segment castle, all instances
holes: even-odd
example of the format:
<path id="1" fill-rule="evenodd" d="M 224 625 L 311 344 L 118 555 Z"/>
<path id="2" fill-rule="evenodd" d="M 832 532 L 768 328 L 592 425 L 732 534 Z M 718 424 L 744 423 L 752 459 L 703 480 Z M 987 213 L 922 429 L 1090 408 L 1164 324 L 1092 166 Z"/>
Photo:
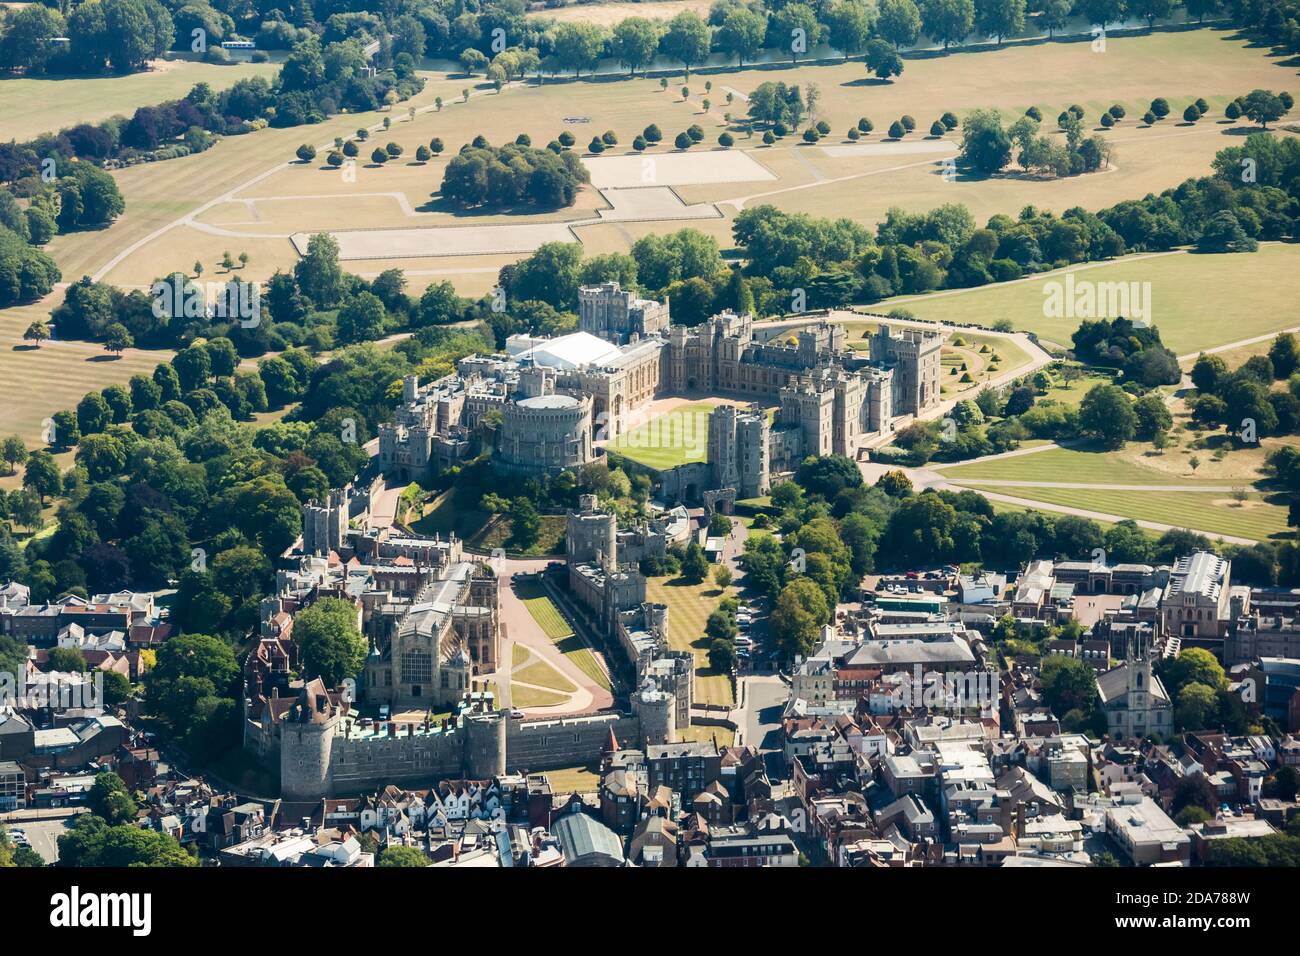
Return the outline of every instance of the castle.
<path id="1" fill-rule="evenodd" d="M 633 416 L 661 396 L 700 394 L 735 397 L 757 406 L 777 407 L 771 419 L 759 409 L 723 413 L 709 423 L 709 468 L 691 468 L 676 476 L 659 475 L 666 499 L 699 500 L 710 490 L 728 489 L 745 498 L 764 493 L 772 472 L 788 471 L 810 453 L 855 456 L 869 441 L 889 433 L 897 416 L 921 414 L 939 405 L 941 333 L 924 330 L 880 328 L 864 353 L 849 349 L 845 326 L 824 321 L 800 326 L 782 340 L 759 340 L 752 317 L 724 311 L 696 327 L 669 326 L 669 304 L 642 299 L 609 282 L 579 289 L 579 330 L 556 338 L 511 335 L 503 354 L 462 358 L 455 374 L 423 387 L 413 375 L 404 381 L 403 401 L 392 422 L 379 428 L 379 464 L 384 473 L 403 481 L 425 479 L 491 445 L 495 465 L 507 471 L 546 475 L 582 466 L 597 457 L 597 445 L 633 430 Z M 497 427 L 483 427 L 489 411 L 501 412 Z"/>
<path id="2" fill-rule="evenodd" d="M 304 537 L 280 558 L 275 595 L 262 601 L 260 634 L 244 665 L 243 746 L 261 759 L 278 763 L 284 799 L 303 800 L 357 792 L 390 782 L 418 782 L 442 778 L 481 779 L 523 769 L 537 772 L 587 762 L 611 736 L 660 744 L 676 741 L 676 728 L 689 724 L 693 681 L 692 661 L 658 661 L 648 653 L 630 698 L 631 714 L 610 711 L 553 720 L 522 720 L 495 708 L 492 693 L 475 689 L 475 677 L 496 672 L 500 662 L 499 580 L 490 565 L 466 555 L 458 538 L 422 538 L 388 529 L 368 529 L 363 517 L 370 496 L 348 486 L 303 507 Z M 350 601 L 371 650 L 360 674 L 335 688 L 293 680 L 300 663 L 292 632 L 295 614 L 325 596 Z M 605 553 L 596 541 L 626 541 L 629 555 L 663 554 L 666 538 L 654 527 L 619 533 L 613 521 L 592 529 L 581 554 L 601 560 Z M 371 706 L 387 704 L 398 717 L 378 720 L 360 715 L 352 706 L 359 697 Z M 666 648 L 666 608 L 655 628 Z M 626 579 L 637 581 L 644 601 L 644 578 L 634 570 Z M 625 626 L 636 630 L 639 622 L 625 615 Z M 428 715 L 445 711 L 452 716 L 435 720 Z M 594 516 L 594 499 L 585 502 Z"/>

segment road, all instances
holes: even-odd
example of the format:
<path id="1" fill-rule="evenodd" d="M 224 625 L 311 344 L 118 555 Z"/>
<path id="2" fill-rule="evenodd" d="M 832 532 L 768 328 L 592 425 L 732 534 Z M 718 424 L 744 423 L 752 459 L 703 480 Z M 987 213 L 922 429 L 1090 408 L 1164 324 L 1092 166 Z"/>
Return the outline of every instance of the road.
<path id="1" fill-rule="evenodd" d="M 790 694 L 790 688 L 775 674 L 757 674 L 744 677 L 744 707 L 735 714 L 743 743 L 764 750 L 780 749 L 782 743 L 780 734 L 781 716 Z"/>

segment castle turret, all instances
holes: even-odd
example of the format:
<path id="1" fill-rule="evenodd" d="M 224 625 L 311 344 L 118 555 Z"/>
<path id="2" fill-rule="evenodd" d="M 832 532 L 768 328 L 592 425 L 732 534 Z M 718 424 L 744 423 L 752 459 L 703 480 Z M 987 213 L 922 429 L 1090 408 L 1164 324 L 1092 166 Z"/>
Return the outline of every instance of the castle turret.
<path id="1" fill-rule="evenodd" d="M 632 697 L 632 708 L 639 718 L 641 723 L 642 735 L 650 745 L 658 745 L 676 742 L 675 703 L 673 695 L 657 688 L 652 681 L 647 681 Z"/>
<path id="2" fill-rule="evenodd" d="M 340 716 L 322 682 L 318 679 L 305 685 L 297 702 L 286 715 L 280 734 L 281 795 L 286 800 L 315 800 L 332 795 L 332 750 Z"/>
<path id="3" fill-rule="evenodd" d="M 504 775 L 506 771 L 506 737 L 507 723 L 503 711 L 478 711 L 465 714 L 463 726 L 465 731 L 464 769 L 466 778 L 473 780 L 484 780 Z"/>

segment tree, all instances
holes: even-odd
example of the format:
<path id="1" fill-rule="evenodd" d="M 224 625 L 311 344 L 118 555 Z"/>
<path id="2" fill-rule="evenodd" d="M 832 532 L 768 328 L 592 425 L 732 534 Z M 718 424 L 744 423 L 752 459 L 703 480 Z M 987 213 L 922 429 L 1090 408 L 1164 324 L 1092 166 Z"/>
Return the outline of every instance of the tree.
<path id="1" fill-rule="evenodd" d="M 133 822 L 138 812 L 138 807 L 120 776 L 111 771 L 103 771 L 96 775 L 94 784 L 87 795 L 87 805 L 93 813 L 105 820 L 111 826 Z"/>
<path id="2" fill-rule="evenodd" d="M 730 568 L 724 564 L 720 564 L 714 568 L 713 573 L 714 582 L 718 585 L 718 587 L 724 590 L 730 586 L 732 582 L 733 576 Z"/>
<path id="3" fill-rule="evenodd" d="M 1246 233 L 1236 215 L 1229 210 L 1223 209 L 1213 214 L 1205 224 L 1197 241 L 1196 247 L 1199 252 L 1214 253 L 1241 252 L 1252 252 L 1258 248 L 1258 241 L 1251 237 Z"/>
<path id="4" fill-rule="evenodd" d="M 1250 120 L 1260 124 L 1263 129 L 1268 129 L 1268 123 L 1278 120 L 1290 110 L 1290 104 L 1280 95 L 1261 89 L 1255 89 L 1243 98 L 1241 111 Z"/>
<path id="5" fill-rule="evenodd" d="M 17 466 L 23 464 L 27 458 L 27 452 L 25 443 L 19 435 L 9 435 L 0 441 L 0 460 L 4 461 L 8 467 L 8 474 L 12 475 L 16 473 Z"/>
<path id="6" fill-rule="evenodd" d="M 384 848 L 379 855 L 377 866 L 385 868 L 405 868 L 426 867 L 431 865 L 429 858 L 417 847 L 394 844 Z"/>
<path id="7" fill-rule="evenodd" d="M 487 56 L 477 49 L 471 47 L 463 50 L 458 58 L 466 76 L 472 76 L 477 72 L 485 70 L 489 62 Z"/>
<path id="8" fill-rule="evenodd" d="M 1133 405 L 1133 410 L 1136 416 L 1136 437 L 1143 440 L 1152 440 L 1157 434 L 1167 432 L 1172 426 L 1172 415 L 1159 393 L 1149 393 L 1136 401 Z"/>
<path id="9" fill-rule="evenodd" d="M 630 17 L 620 22 L 614 29 L 610 47 L 611 55 L 622 64 L 628 67 L 630 75 L 635 76 L 637 69 L 649 64 L 653 59 L 660 40 L 660 29 L 657 23 L 642 17 Z"/>
<path id="10" fill-rule="evenodd" d="M 736 647 L 733 641 L 719 637 L 710 641 L 707 653 L 710 668 L 716 672 L 729 675 L 736 665 Z"/>
<path id="11" fill-rule="evenodd" d="M 331 308 L 338 304 L 343 288 L 343 275 L 339 260 L 339 247 L 336 239 L 328 233 L 318 233 L 312 235 L 308 242 L 308 253 L 295 265 L 294 275 L 300 289 L 320 309 Z"/>
<path id="12" fill-rule="evenodd" d="M 34 341 L 38 349 L 42 342 L 50 338 L 51 331 L 48 323 L 42 320 L 38 320 L 31 323 L 24 332 L 23 338 L 27 341 Z"/>
<path id="13" fill-rule="evenodd" d="M 1140 17 L 1147 21 L 1149 29 L 1153 28 L 1156 19 L 1166 19 L 1172 14 L 1174 6 L 1174 0 L 1127 0 L 1127 13 Z"/>
<path id="14" fill-rule="evenodd" d="M 583 69 L 594 70 L 604 46 L 604 35 L 600 28 L 592 24 L 584 22 L 562 23 L 556 30 L 554 38 L 554 53 L 555 61 L 562 69 L 572 69 L 576 78 Z"/>
<path id="15" fill-rule="evenodd" d="M 134 346 L 134 339 L 125 326 L 120 323 L 112 323 L 105 332 L 104 349 L 112 353 L 119 358 L 122 352 Z"/>
<path id="16" fill-rule="evenodd" d="M 301 144 L 296 151 L 296 156 L 302 163 L 307 164 L 313 161 L 316 156 L 316 149 L 309 144 Z"/>
<path id="17" fill-rule="evenodd" d="M 968 37 L 974 27 L 975 11 L 973 0 L 924 0 L 921 9 L 922 20 L 926 34 L 935 40 L 941 42 L 945 51 L 953 44 L 960 44 Z"/>
<path id="18" fill-rule="evenodd" d="M 1077 8 L 1079 13 L 1088 18 L 1089 23 L 1100 26 L 1104 29 L 1107 24 L 1120 21 L 1124 18 L 1126 0 L 1081 0 Z"/>
<path id="19" fill-rule="evenodd" d="M 1073 6 L 1071 0 L 1043 0 L 1039 8 L 1038 21 L 1038 26 L 1048 32 L 1049 38 L 1053 37 L 1055 32 L 1067 26 L 1071 17 Z"/>
<path id="20" fill-rule="evenodd" d="M 737 5 L 730 8 L 716 33 L 716 40 L 721 51 L 737 58 L 739 65 L 744 65 L 746 58 L 752 59 L 762 50 L 767 29 L 767 17 L 762 13 L 744 6 Z"/>
<path id="21" fill-rule="evenodd" d="M 681 575 L 688 583 L 697 584 L 705 580 L 709 572 L 710 564 L 700 545 L 692 542 L 686 549 L 681 565 Z"/>
<path id="22" fill-rule="evenodd" d="M 866 5 L 860 0 L 840 0 L 831 6 L 825 14 L 830 44 L 843 54 L 845 60 L 862 49 L 868 38 L 871 27 L 871 15 Z"/>
<path id="23" fill-rule="evenodd" d="M 1063 655 L 1050 655 L 1044 659 L 1040 671 L 1044 698 L 1054 713 L 1063 714 L 1071 710 L 1081 710 L 1086 713 L 1095 707 L 1097 699 L 1097 688 L 1095 672 L 1091 664 L 1080 659 Z"/>
<path id="24" fill-rule="evenodd" d="M 1113 449 L 1121 447 L 1136 436 L 1138 419 L 1128 395 L 1118 386 L 1110 384 L 1095 385 L 1085 396 L 1079 408 L 1079 423 L 1080 431 L 1106 448 Z"/>
<path id="25" fill-rule="evenodd" d="M 1300 348 L 1295 337 L 1292 333 L 1281 333 L 1274 340 L 1270 348 L 1268 356 L 1273 366 L 1275 377 L 1281 379 L 1289 378 L 1291 374 L 1300 369 Z"/>
<path id="26" fill-rule="evenodd" d="M 1012 149 L 1011 137 L 1003 127 L 1000 115 L 996 111 L 974 110 L 966 119 L 962 126 L 962 143 L 958 158 L 959 163 L 983 175 L 997 174 L 1011 159 Z"/>
<path id="27" fill-rule="evenodd" d="M 540 533 L 541 519 L 536 507 L 528 497 L 520 496 L 512 500 L 510 508 L 511 530 L 511 540 L 520 550 L 528 550 L 536 544 Z"/>
<path id="28" fill-rule="evenodd" d="M 977 0 L 976 5 L 978 27 L 984 34 L 995 36 L 999 46 L 1005 37 L 1017 34 L 1025 28 L 1026 0 Z"/>
<path id="29" fill-rule="evenodd" d="M 901 75 L 903 71 L 903 59 L 885 40 L 871 39 L 866 46 L 864 59 L 867 70 L 878 78 L 884 80 Z M 859 130 L 864 133 L 870 130 Z"/>
<path id="30" fill-rule="evenodd" d="M 54 458 L 48 451 L 42 449 L 33 452 L 29 455 L 24 472 L 23 486 L 33 490 L 38 497 L 39 504 L 43 506 L 48 498 L 59 493 L 62 486 L 60 470 Z"/>
<path id="31" fill-rule="evenodd" d="M 777 48 L 786 48 L 790 52 L 792 63 L 797 61 L 800 54 L 810 51 L 821 39 L 822 27 L 812 7 L 802 2 L 794 2 L 786 5 L 775 12 L 772 16 L 769 28 L 769 44 Z"/>
<path id="32" fill-rule="evenodd" d="M 1195 681 L 1184 686 L 1176 695 L 1175 719 L 1179 727 L 1189 731 L 1204 730 L 1217 728 L 1219 709 L 1218 696 L 1213 688 Z"/>
<path id="33" fill-rule="evenodd" d="M 794 578 L 782 588 L 774 604 L 769 620 L 769 628 L 772 639 L 787 660 L 799 655 L 808 655 L 817 644 L 821 629 L 830 619 L 831 612 L 823 591 L 810 577 L 800 576 Z"/>
<path id="34" fill-rule="evenodd" d="M 382 336 L 385 324 L 386 310 L 382 301 L 373 293 L 362 291 L 348 298 L 344 303 L 338 314 L 338 336 L 341 342 L 352 343 L 374 340 Z"/>
<path id="35" fill-rule="evenodd" d="M 58 867 L 197 867 L 199 860 L 182 849 L 173 837 L 165 833 L 128 824 L 109 826 L 99 814 L 80 815 L 58 838 Z"/>
<path id="36" fill-rule="evenodd" d="M 687 79 L 692 66 L 702 62 L 707 58 L 712 40 L 712 33 L 708 25 L 693 11 L 684 11 L 671 19 L 660 42 L 660 48 L 665 55 L 684 64 Z"/>
<path id="37" fill-rule="evenodd" d="M 356 677 L 363 668 L 368 647 L 367 642 L 358 629 L 358 610 L 349 600 L 328 597 L 320 599 L 296 615 L 294 621 L 294 639 L 300 651 L 304 672 L 308 679 L 319 677 L 329 687 L 337 686 L 346 678 Z"/>
<path id="38" fill-rule="evenodd" d="M 921 27 L 921 14 L 914 0 L 881 0 L 876 27 L 880 35 L 891 43 L 897 48 L 913 44 L 919 36 Z"/>

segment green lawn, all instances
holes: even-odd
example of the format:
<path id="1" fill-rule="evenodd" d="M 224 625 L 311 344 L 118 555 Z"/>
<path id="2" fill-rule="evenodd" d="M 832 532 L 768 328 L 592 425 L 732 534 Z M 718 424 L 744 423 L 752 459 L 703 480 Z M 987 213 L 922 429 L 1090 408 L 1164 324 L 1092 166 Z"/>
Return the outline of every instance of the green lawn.
<path id="1" fill-rule="evenodd" d="M 1267 502 L 1258 494 L 1251 494 L 1246 506 L 1237 506 L 1225 492 L 1161 492 L 997 487 L 990 485 L 986 489 L 1020 498 L 1071 507 L 1191 529 L 1212 535 L 1221 534 L 1264 541 L 1287 533 L 1287 507 Z"/>
<path id="2" fill-rule="evenodd" d="M 1300 294 L 1300 245 L 1264 245 L 1257 253 L 1212 255 L 1178 254 L 1150 257 L 1130 257 L 1095 267 L 1073 267 L 1076 282 L 1150 282 L 1152 320 L 1161 332 L 1164 343 L 1180 355 L 1297 325 L 1294 303 Z M 1064 281 L 1062 271 L 1011 284 L 990 285 L 953 294 L 939 294 L 897 303 L 922 319 L 950 322 L 973 322 L 989 325 L 1006 318 L 1017 328 L 1036 332 L 1050 341 L 1068 345 L 1080 319 L 1044 316 L 1045 283 Z M 1212 289 L 1223 290 L 1224 295 L 1208 294 Z M 877 307 L 889 308 L 888 300 Z"/>
<path id="3" fill-rule="evenodd" d="M 1054 448 L 1027 455 L 1002 458 L 994 461 L 946 466 L 932 466 L 947 478 L 956 481 L 989 480 L 1012 480 L 1122 484 L 1186 485 L 1193 489 L 1198 484 L 1222 485 L 1234 483 L 1220 479 L 1199 479 L 1169 474 L 1131 462 L 1114 453 L 1062 448 Z M 1019 493 L 1024 488 L 1008 489 L 1007 493 Z"/>
<path id="4" fill-rule="evenodd" d="M 520 685 L 512 682 L 511 687 L 512 706 L 519 708 L 541 707 L 552 706 L 564 703 L 569 699 L 568 695 L 554 693 Z"/>
<path id="5" fill-rule="evenodd" d="M 571 693 L 577 690 L 576 686 L 545 661 L 536 658 L 532 662 L 521 668 L 512 671 L 512 680 L 520 683 L 536 685 L 560 692 Z"/>
<path id="6" fill-rule="evenodd" d="M 657 471 L 670 469 L 686 463 L 707 461 L 708 416 L 716 403 L 701 402 L 686 405 L 655 417 L 620 437 L 609 446 L 612 451 Z"/>
<path id="7" fill-rule="evenodd" d="M 279 69 L 279 64 L 236 63 L 224 66 L 180 60 L 155 61 L 153 69 L 133 74 L 75 77 L 9 78 L 0 83 L 0 116 L 4 116 L 4 138 L 24 141 L 44 132 L 51 132 L 80 123 L 95 123 L 116 114 L 132 115 L 140 106 L 153 106 L 165 101 L 184 97 L 196 83 L 205 82 L 218 92 L 232 86 L 241 79 L 258 76 L 273 80 Z"/>
<path id="8" fill-rule="evenodd" d="M 647 584 L 647 600 L 667 604 L 669 608 L 669 643 L 673 650 L 689 650 L 694 654 L 696 670 L 695 698 L 699 703 L 734 705 L 734 696 L 729 675 L 715 671 L 709 664 L 707 654 L 709 640 L 703 631 L 708 617 L 721 601 L 723 593 L 710 581 L 695 585 L 686 584 L 681 579 L 651 578 Z"/>
<path id="9" fill-rule="evenodd" d="M 581 671 L 606 690 L 610 690 L 610 681 L 591 651 L 584 645 L 539 583 L 525 582 L 517 586 L 518 593 L 531 615 L 560 651 Z"/>

